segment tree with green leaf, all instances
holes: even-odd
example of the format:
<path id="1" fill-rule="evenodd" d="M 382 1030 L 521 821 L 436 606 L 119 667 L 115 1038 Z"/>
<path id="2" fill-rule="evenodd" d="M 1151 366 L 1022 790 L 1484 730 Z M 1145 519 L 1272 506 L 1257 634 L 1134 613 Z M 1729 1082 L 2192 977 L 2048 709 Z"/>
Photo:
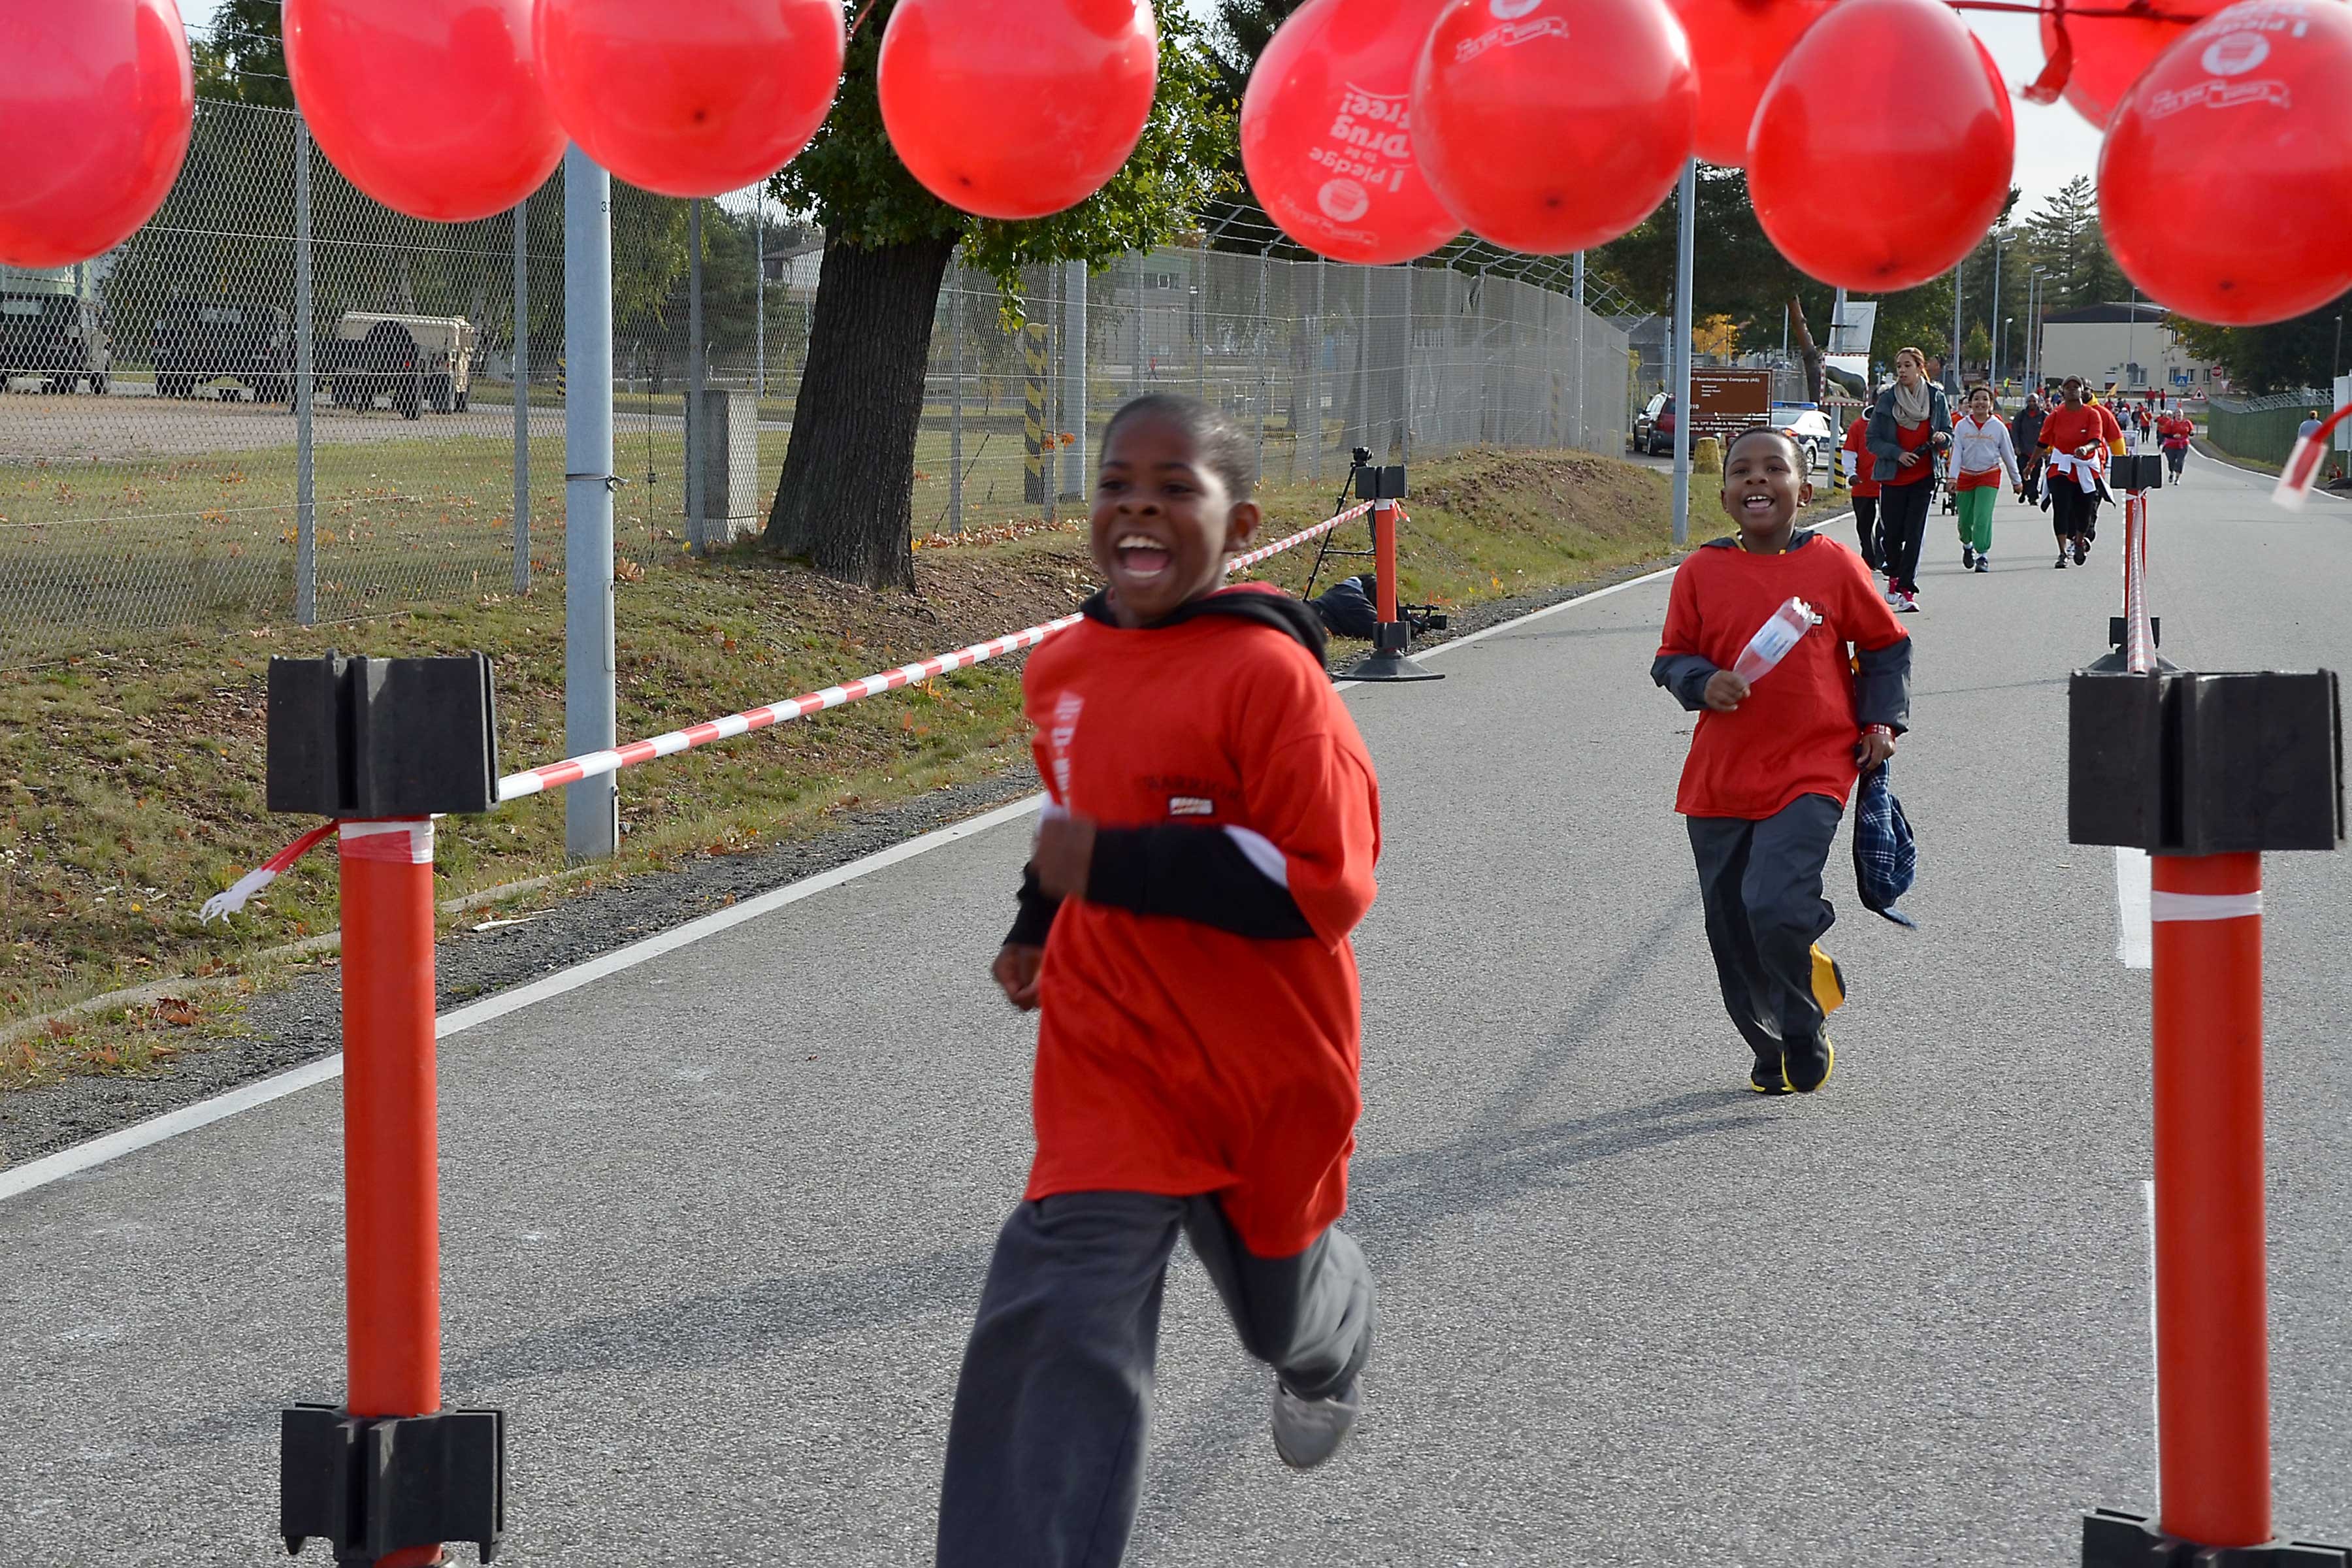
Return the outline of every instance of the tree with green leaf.
<path id="1" fill-rule="evenodd" d="M 2233 392 L 2255 396 L 2311 387 L 2329 391 L 2336 376 L 2352 370 L 2352 340 L 2345 336 L 2346 318 L 2352 315 L 2352 292 L 2315 311 L 2285 321 L 2253 327 L 2224 327 L 2173 317 L 2168 323 L 2181 342 L 2195 355 L 2224 368 Z"/>
<path id="2" fill-rule="evenodd" d="M 197 65 L 199 95 L 270 107 L 291 108 L 294 103 L 282 38 L 281 0 L 224 0 L 215 10 L 207 38 L 201 30 L 191 40 Z"/>
<path id="3" fill-rule="evenodd" d="M 826 575 L 877 587 L 912 588 L 911 495 L 915 454 L 940 287 L 957 249 L 1013 298 L 1024 266 L 1076 260 L 1098 267 L 1178 233 L 1230 186 L 1232 120 L 1221 105 L 1216 70 L 1181 0 L 1153 0 L 1161 37 L 1158 94 L 1136 152 L 1104 190 L 1069 210 L 1033 222 L 1009 224 L 978 219 L 944 205 L 913 180 L 891 149 L 882 124 L 875 74 L 880 40 L 897 0 L 875 0 L 850 43 L 839 100 L 812 145 L 770 183 L 788 207 L 811 214 L 827 238 L 787 457 L 764 536 L 770 549 L 807 561 Z"/>

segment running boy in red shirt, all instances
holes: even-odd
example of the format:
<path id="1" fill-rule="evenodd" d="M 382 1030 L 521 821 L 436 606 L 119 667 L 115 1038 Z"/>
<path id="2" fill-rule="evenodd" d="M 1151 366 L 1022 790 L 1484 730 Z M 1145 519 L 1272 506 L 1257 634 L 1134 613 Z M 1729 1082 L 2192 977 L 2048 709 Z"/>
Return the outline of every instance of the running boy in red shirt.
<path id="1" fill-rule="evenodd" d="M 1755 427 L 1736 437 L 1726 455 L 1722 503 L 1738 530 L 1692 552 L 1676 573 L 1653 679 L 1699 716 L 1676 799 L 1695 850 L 1708 938 L 1727 1012 L 1755 1057 L 1748 1082 L 1759 1093 L 1811 1092 L 1829 1079 L 1835 1057 L 1814 981 L 1815 944 L 1835 918 L 1822 893 L 1823 870 L 1844 806 L 1861 771 L 1884 765 L 1907 720 L 1911 644 L 1855 554 L 1824 534 L 1794 529 L 1794 513 L 1811 498 L 1800 454 L 1782 432 Z M 1751 637 L 1791 596 L 1801 599 L 1820 620 L 1752 686 L 1733 669 Z"/>
<path id="2" fill-rule="evenodd" d="M 1372 903 L 1380 828 L 1377 784 L 1366 749 L 1324 672 L 1320 623 L 1297 601 L 1265 585 L 1223 586 L 1226 562 L 1259 526 L 1246 445 L 1230 421 L 1192 399 L 1151 395 L 1123 406 L 1104 434 L 1089 550 L 1110 585 L 1086 604 L 1083 622 L 1031 656 L 1024 700 L 1048 796 L 1012 930 L 992 970 L 1014 1006 L 1042 1012 L 1033 1089 L 1035 1154 L 1024 1201 L 1003 1226 L 961 1371 L 950 1432 L 938 1532 L 940 1568 L 1110 1568 L 1121 1559 L 1139 1500 L 1165 1269 L 1180 1235 L 1191 1241 L 1251 1353 L 1274 1367 L 1273 1441 L 1285 1463 L 1306 1469 L 1328 1459 L 1352 1426 L 1371 1339 L 1373 1283 L 1358 1245 L 1339 1228 L 1360 1105 L 1360 998 L 1349 934 Z"/>

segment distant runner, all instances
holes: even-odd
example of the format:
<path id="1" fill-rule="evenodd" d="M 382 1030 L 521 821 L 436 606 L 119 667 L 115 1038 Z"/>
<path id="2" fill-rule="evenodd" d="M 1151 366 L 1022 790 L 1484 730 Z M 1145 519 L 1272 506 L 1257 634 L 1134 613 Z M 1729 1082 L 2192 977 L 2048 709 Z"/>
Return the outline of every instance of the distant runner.
<path id="1" fill-rule="evenodd" d="M 2059 547 L 2056 567 L 2066 567 L 2070 548 L 2074 564 L 2084 564 L 2095 535 L 2097 509 L 2105 491 L 2105 476 L 2107 457 L 2125 453 L 2124 433 L 2110 408 L 2086 400 L 2084 382 L 2072 376 L 2063 384 L 2063 402 L 2046 419 L 2040 436 L 2048 464 L 2047 483 L 2054 531 Z"/>
<path id="2" fill-rule="evenodd" d="M 2158 422 L 2157 430 L 2172 480 L 2177 483 L 2180 479 L 2194 435 L 2195 426 L 2183 411 L 2176 408 L 2167 412 Z"/>
<path id="3" fill-rule="evenodd" d="M 1885 571 L 1886 563 L 1881 545 L 1878 519 L 1881 487 L 1871 475 L 1872 465 L 1866 439 L 1869 418 L 1867 409 L 1852 421 L 1845 433 L 1841 455 L 1849 479 L 1860 554 L 1874 574 Z"/>
<path id="4" fill-rule="evenodd" d="M 1866 441 L 1874 460 L 1873 477 L 1880 483 L 1881 549 L 1887 563 L 1889 606 L 1906 612 L 1917 611 L 1916 574 L 1933 495 L 1937 459 L 1951 447 L 1951 418 L 1943 390 L 1928 380 L 1928 363 L 1920 349 L 1906 346 L 1895 354 L 1896 382 L 1881 392 L 1873 405 Z"/>
<path id="5" fill-rule="evenodd" d="M 2042 463 L 2039 436 L 2047 415 L 2039 394 L 2029 393 L 2020 412 L 2011 418 L 2011 428 L 2014 451 L 2023 465 L 2023 477 L 2019 496 L 2029 505 L 2039 505 Z"/>
<path id="6" fill-rule="evenodd" d="M 2011 486 L 2021 496 L 2023 482 L 2009 427 L 1999 418 L 1990 387 L 1980 384 L 1971 389 L 1966 414 L 1954 424 L 1953 472 L 1952 489 L 1958 512 L 1964 570 L 1990 573 L 1989 555 L 1997 493 L 2005 471 Z"/>

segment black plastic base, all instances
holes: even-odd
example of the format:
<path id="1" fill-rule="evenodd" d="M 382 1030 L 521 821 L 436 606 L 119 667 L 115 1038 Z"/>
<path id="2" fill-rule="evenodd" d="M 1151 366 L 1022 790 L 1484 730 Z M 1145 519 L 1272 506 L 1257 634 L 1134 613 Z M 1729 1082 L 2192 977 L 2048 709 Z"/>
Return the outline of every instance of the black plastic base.
<path id="1" fill-rule="evenodd" d="M 2352 1549 L 2310 1542 L 2292 1541 L 2242 1548 L 2209 1548 L 2162 1533 L 2153 1522 L 2143 1516 L 2101 1508 L 2084 1517 L 2082 1568 L 2352 1568 Z"/>
<path id="2" fill-rule="evenodd" d="M 1341 673 L 1339 679 L 1350 681 L 1428 681 L 1444 679 L 1442 673 L 1428 670 L 1405 655 L 1376 651 L 1366 656 L 1355 666 Z"/>
<path id="3" fill-rule="evenodd" d="M 280 1532 L 290 1554 L 299 1554 L 307 1538 L 327 1541 L 338 1563 L 372 1564 L 403 1548 L 464 1541 L 475 1543 L 484 1564 L 495 1561 L 504 1528 L 504 1415 L 497 1409 L 443 1411 L 418 1417 L 361 1419 L 338 1407 L 304 1404 L 281 1412 Z"/>
<path id="4" fill-rule="evenodd" d="M 1357 681 L 1412 681 L 1442 679 L 1441 674 L 1425 669 L 1409 657 L 1411 626 L 1405 621 L 1379 623 L 1372 650 L 1339 679 Z"/>

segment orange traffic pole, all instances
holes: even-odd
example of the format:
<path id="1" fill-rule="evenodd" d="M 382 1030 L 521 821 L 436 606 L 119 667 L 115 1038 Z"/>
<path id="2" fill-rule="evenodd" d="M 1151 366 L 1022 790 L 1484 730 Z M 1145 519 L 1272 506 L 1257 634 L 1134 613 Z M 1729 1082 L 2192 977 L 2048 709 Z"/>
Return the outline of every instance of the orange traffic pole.
<path id="1" fill-rule="evenodd" d="M 1392 625 L 1400 621 L 1397 574 L 1397 556 L 1396 502 L 1391 500 L 1376 500 L 1373 509 L 1373 524 L 1379 620 L 1384 625 Z"/>
<path id="2" fill-rule="evenodd" d="M 425 1416 L 441 1406 L 432 822 L 412 820 L 343 822 L 341 831 L 349 1412 L 362 1418 Z M 416 1568 L 444 1561 L 438 1545 L 406 1547 L 382 1558 L 377 1568 Z"/>
<path id="3" fill-rule="evenodd" d="M 2157 1341 L 2161 1530 L 2205 1547 L 2254 1547 L 2272 1540 L 2263 1175 L 2261 860 L 2256 853 L 2158 855 L 2152 859 Z"/>

